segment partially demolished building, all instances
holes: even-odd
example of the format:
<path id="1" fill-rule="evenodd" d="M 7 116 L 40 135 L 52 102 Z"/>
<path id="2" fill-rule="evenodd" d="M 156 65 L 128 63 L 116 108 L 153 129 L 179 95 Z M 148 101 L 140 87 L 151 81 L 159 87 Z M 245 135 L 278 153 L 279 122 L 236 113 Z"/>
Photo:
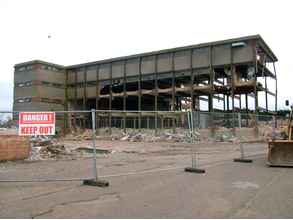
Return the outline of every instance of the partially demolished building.
<path id="1" fill-rule="evenodd" d="M 277 107 L 277 79 L 275 65 L 277 58 L 270 48 L 259 35 L 251 36 L 170 49 L 92 62 L 69 66 L 62 66 L 38 60 L 31 61 L 15 65 L 14 82 L 14 111 L 87 110 L 91 109 L 106 110 L 138 111 L 136 116 L 139 120 L 146 114 L 151 114 L 150 111 L 180 111 L 186 109 L 202 110 L 201 103 L 207 102 L 209 112 L 218 111 L 269 111 L 268 97 L 273 96 L 275 111 Z M 264 93 L 264 108 L 259 105 L 259 93 Z M 267 82 L 268 78 L 276 81 L 271 91 Z M 253 98 L 254 109 L 249 109 L 248 98 Z M 116 116 L 125 117 L 125 114 L 115 112 Z M 222 107 L 215 107 L 215 102 L 220 103 Z M 271 63 L 274 68 L 267 68 Z M 144 113 L 139 111 L 149 111 Z"/>

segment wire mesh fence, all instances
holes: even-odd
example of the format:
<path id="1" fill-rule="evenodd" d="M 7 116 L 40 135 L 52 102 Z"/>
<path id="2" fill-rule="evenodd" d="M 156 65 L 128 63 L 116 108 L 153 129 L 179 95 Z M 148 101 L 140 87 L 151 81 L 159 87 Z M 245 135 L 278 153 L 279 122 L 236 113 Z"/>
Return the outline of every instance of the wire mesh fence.
<path id="1" fill-rule="evenodd" d="M 31 119 L 28 115 L 26 120 L 38 120 L 38 124 L 26 124 L 26 126 L 20 126 L 21 119 L 20 112 L 12 111 L 10 112 L 0 112 L 0 163 L 1 171 L 4 170 L 6 172 L 1 172 L 0 182 L 36 182 L 88 180 L 96 179 L 96 164 L 93 157 L 95 150 L 94 138 L 90 138 L 87 142 L 67 141 L 63 138 L 66 136 L 65 124 L 69 115 L 87 118 L 91 117 L 91 111 L 59 112 L 53 112 L 55 125 L 52 135 L 48 134 L 49 127 L 46 123 L 42 123 L 42 120 L 46 120 L 45 116 L 41 117 L 44 112 L 25 112 L 31 114 Z M 25 162 L 15 164 L 16 169 L 7 170 L 6 165 L 2 162 L 9 161 L 18 161 L 20 160 Z M 95 134 L 94 128 L 89 125 L 85 125 L 90 127 L 90 134 Z M 34 166 L 34 161 L 39 161 L 38 167 Z M 59 161 L 58 166 L 54 161 Z M 66 163 L 71 160 L 70 164 Z"/>
<path id="2" fill-rule="evenodd" d="M 119 134 L 123 140 L 128 140 L 125 135 L 130 134 L 131 137 L 135 134 L 140 134 L 143 136 L 152 136 L 154 140 L 161 136 L 171 136 L 175 138 L 176 134 L 180 137 L 184 135 L 188 136 L 188 123 L 187 112 L 177 112 L 163 111 L 159 112 L 149 111 L 107 111 L 100 110 L 96 112 L 96 121 L 97 135 L 102 136 L 111 136 L 118 139 Z M 253 139 L 270 138 L 271 132 L 273 128 L 277 131 L 286 126 L 286 117 L 276 117 L 272 115 L 259 115 L 243 113 L 202 112 L 197 112 L 192 112 L 194 129 L 200 138 L 197 138 L 202 141 L 209 141 L 213 140 L 218 141 L 233 140 L 233 138 L 238 138 L 242 140 Z M 76 116 L 69 118 L 66 133 L 82 132 L 89 128 L 90 121 L 85 117 Z"/>
<path id="3" fill-rule="evenodd" d="M 210 163 L 212 161 L 230 160 L 237 157 L 253 157 L 260 154 L 264 155 L 267 147 L 266 142 L 270 139 L 286 139 L 286 117 L 270 115 L 258 115 L 243 113 L 236 113 L 183 111 L 112 111 L 94 110 L 94 117 L 92 111 L 66 111 L 56 112 L 56 127 L 54 136 L 40 135 L 33 135 L 29 137 L 18 137 L 18 128 L 19 112 L 0 112 L 0 135 L 11 135 L 9 147 L 11 152 L 1 150 L 0 154 L 1 160 L 13 160 L 24 159 L 29 163 L 25 168 L 18 164 L 19 168 L 1 175 L 0 180 L 16 177 L 31 179 L 56 180 L 94 179 L 96 173 L 106 176 L 116 176 L 115 172 L 122 173 L 139 173 L 159 167 L 164 170 L 186 167 L 188 165 L 196 166 Z M 17 150 L 12 147 L 17 138 L 25 140 L 23 145 L 27 144 L 27 148 L 20 155 L 19 139 Z M 40 165 L 36 168 L 30 161 L 41 161 Z M 156 164 L 158 156 L 160 160 L 160 165 Z M 8 158 L 7 154 L 15 156 Z"/>

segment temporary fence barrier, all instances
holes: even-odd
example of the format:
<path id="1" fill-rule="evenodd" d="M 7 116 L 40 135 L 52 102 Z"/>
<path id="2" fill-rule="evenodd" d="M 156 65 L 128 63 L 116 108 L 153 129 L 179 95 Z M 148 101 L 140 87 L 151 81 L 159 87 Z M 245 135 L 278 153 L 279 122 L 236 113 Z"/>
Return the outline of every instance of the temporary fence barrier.
<path id="1" fill-rule="evenodd" d="M 31 145 L 37 138 L 46 137 L 46 134 L 36 133 L 36 131 L 41 130 L 42 126 L 38 129 L 38 124 L 42 124 L 42 120 L 34 124 L 33 123 L 26 129 L 20 129 L 22 119 L 20 117 L 20 112 L 14 111 L 2 111 L 0 114 L 0 135 L 1 137 L 0 160 L 4 161 L 7 160 L 13 160 L 24 159 L 28 156 L 21 152 L 19 146 L 15 146 L 20 143 L 24 143 L 22 148 L 28 149 L 32 147 Z M 17 179 L 6 179 L 0 178 L 0 182 L 43 182 L 66 181 L 83 181 L 84 184 L 87 185 L 99 186 L 104 187 L 109 185 L 109 182 L 99 179 L 98 177 L 96 161 L 97 154 L 96 151 L 96 131 L 95 127 L 96 123 L 95 109 L 90 111 L 56 111 L 51 113 L 54 113 L 54 128 L 55 134 L 53 136 L 64 135 L 64 129 L 63 124 L 66 120 L 67 114 L 79 114 L 90 115 L 92 123 L 91 128 L 92 134 L 91 136 L 93 153 L 92 158 L 92 171 L 90 177 L 83 177 L 77 178 L 73 177 L 69 178 L 58 178 L 54 177 L 48 178 L 39 178 Z M 44 112 L 28 111 L 30 112 L 22 112 L 24 113 L 34 115 L 39 114 L 37 115 L 41 117 L 34 117 L 40 120 L 43 118 Z M 21 137 L 18 135 L 24 135 L 31 136 L 30 141 L 25 141 L 29 138 Z M 21 130 L 29 132 L 31 134 L 20 134 Z M 7 139 L 9 138 L 13 141 L 8 142 Z M 29 119 L 29 121 L 33 121 L 33 119 Z"/>
<path id="2" fill-rule="evenodd" d="M 206 170 L 197 168 L 196 155 L 196 151 L 195 147 L 196 146 L 191 146 L 191 150 L 192 166 L 190 167 L 186 167 L 185 170 L 186 172 L 201 173 L 205 173 L 205 171 Z M 192 111 L 188 111 L 187 113 L 188 123 L 189 133 L 190 139 L 190 143 L 193 143 L 191 144 L 195 145 L 194 138 L 194 126 L 193 113 Z"/>
<path id="3" fill-rule="evenodd" d="M 273 117 L 273 115 L 258 115 L 243 113 L 206 112 L 190 111 L 120 111 L 92 110 L 90 111 L 55 111 L 58 124 L 56 131 L 60 135 L 77 133 L 77 138 L 83 131 L 88 131 L 88 139 L 91 143 L 92 159 L 89 177 L 83 178 L 56 178 L 52 177 L 48 178 L 8 179 L 4 179 L 5 175 L 0 176 L 0 182 L 38 182 L 61 181 L 82 181 L 86 184 L 92 185 L 107 186 L 109 183 L 100 179 L 100 177 L 115 176 L 132 175 L 186 168 L 185 171 L 194 170 L 202 173 L 206 170 L 198 168 L 210 163 L 209 158 L 210 155 L 217 157 L 215 161 L 226 161 L 227 157 L 221 156 L 227 152 L 227 148 L 212 150 L 208 149 L 205 143 L 219 144 L 233 146 L 233 150 L 239 147 L 240 159 L 244 159 L 249 160 L 253 157 L 260 154 L 264 155 L 266 152 L 264 147 L 266 138 L 279 138 L 281 127 L 287 123 L 285 117 Z M 114 136 L 118 133 L 122 135 L 117 140 L 138 141 L 149 141 L 154 142 L 158 140 L 163 142 L 172 140 L 184 143 L 190 148 L 190 153 L 184 152 L 186 161 L 175 161 L 173 167 L 170 167 L 145 171 L 138 170 L 116 174 L 98 175 L 96 164 L 97 160 L 96 138 L 104 136 Z M 2 114 L 8 114 L 13 115 L 13 120 L 9 120 L 8 124 L 2 126 L 8 126 L 17 128 L 18 112 L 2 112 Z M 255 150 L 249 143 L 256 143 L 261 141 L 263 142 L 259 148 Z M 146 134 L 151 140 L 145 140 L 137 134 Z M 234 151 L 230 155 L 237 157 L 238 151 Z M 191 167 L 188 166 L 189 162 L 188 156 L 191 156 Z M 131 138 L 127 140 L 127 134 L 131 134 Z"/>

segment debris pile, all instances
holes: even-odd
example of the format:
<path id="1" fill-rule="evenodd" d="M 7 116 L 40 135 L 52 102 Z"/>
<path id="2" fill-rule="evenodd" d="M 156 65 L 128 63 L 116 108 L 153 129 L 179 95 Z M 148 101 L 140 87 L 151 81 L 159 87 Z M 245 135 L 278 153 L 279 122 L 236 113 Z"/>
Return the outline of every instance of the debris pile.
<path id="1" fill-rule="evenodd" d="M 118 139 L 122 141 L 139 142 L 186 142 L 190 142 L 190 134 L 187 132 L 173 133 L 166 131 L 156 136 L 154 133 L 146 133 L 142 132 L 134 133 L 136 132 L 128 133 L 124 133 L 121 138 Z M 193 138 L 197 141 L 201 140 L 200 139 L 200 135 L 198 132 L 194 132 Z"/>
<path id="2" fill-rule="evenodd" d="M 127 129 L 125 132 L 121 129 L 113 128 L 110 136 L 108 129 L 101 130 L 100 128 L 99 135 L 95 135 L 97 140 L 114 140 L 134 142 L 190 142 L 190 134 L 187 129 L 178 130 L 178 128 L 174 134 L 171 130 L 160 131 L 156 136 L 154 130 L 144 129 L 140 131 L 136 129 Z M 84 140 L 92 140 L 92 132 L 90 129 L 86 129 L 82 132 L 78 133 L 73 132 L 65 136 L 65 140 L 77 141 Z M 193 135 L 195 141 L 200 141 L 201 137 L 200 133 L 195 131 Z"/>
<path id="3" fill-rule="evenodd" d="M 76 131 L 74 131 L 69 134 L 68 133 L 65 137 L 65 139 L 70 140 L 74 140 L 72 141 L 79 140 L 91 140 L 92 138 L 92 133 L 91 129 L 85 129 L 83 130 L 79 129 Z"/>
<path id="4" fill-rule="evenodd" d="M 215 136 L 215 141 L 218 142 L 235 142 L 237 138 L 234 136 L 232 132 L 226 131 L 220 131 L 222 132 L 217 132 Z"/>
<path id="5" fill-rule="evenodd" d="M 38 160 L 51 159 L 55 159 L 58 158 L 62 155 L 70 155 L 70 152 L 67 152 L 64 146 L 65 145 L 58 144 L 58 142 L 54 139 L 48 136 L 38 136 L 36 137 L 31 137 L 30 141 L 31 145 L 31 150 L 30 157 L 27 159 L 31 161 Z"/>
<path id="6" fill-rule="evenodd" d="M 273 131 L 271 123 L 260 123 L 257 135 L 253 127 L 232 128 L 216 127 L 214 129 L 204 128 L 197 130 L 191 135 L 187 128 L 176 128 L 175 132 L 171 129 L 158 129 L 157 135 L 153 129 L 129 129 L 124 130 L 120 128 L 111 128 L 111 133 L 109 128 L 99 129 L 96 134 L 97 144 L 110 140 L 114 141 L 137 142 L 147 142 L 145 143 L 162 142 L 174 143 L 177 142 L 181 143 L 200 142 L 224 142 L 237 143 L 240 141 L 251 141 L 253 140 L 266 141 L 273 138 L 282 139 L 286 136 L 286 127 L 283 127 L 278 124 L 278 128 Z M 91 139 L 93 135 L 91 129 L 78 129 L 63 137 L 56 138 L 56 137 L 45 136 L 31 137 L 31 154 L 29 160 L 57 159 L 66 158 L 75 159 L 79 157 L 88 157 L 92 156 L 93 151 Z M 101 148 L 97 149 L 97 155 L 106 156 L 114 152 L 107 149 L 107 145 L 101 144 Z"/>
<path id="7" fill-rule="evenodd" d="M 263 140 L 267 141 L 273 139 L 279 139 L 277 140 L 287 139 L 288 135 L 288 130 L 287 126 L 279 126 L 277 129 L 273 130 L 274 129 L 270 126 L 264 126 L 260 128 L 261 135 L 263 139 Z"/>
<path id="8" fill-rule="evenodd" d="M 30 141 L 31 147 L 30 155 L 28 159 L 29 161 L 44 160 L 68 159 L 76 159 L 79 157 L 92 157 L 94 150 L 92 147 L 92 142 L 90 141 L 92 137 L 90 132 L 86 132 L 75 136 L 71 134 L 63 138 L 55 138 L 51 136 L 43 136 L 31 137 Z M 96 153 L 100 156 L 106 156 L 113 151 L 106 149 L 96 148 Z"/>
<path id="9" fill-rule="evenodd" d="M 75 150 L 78 152 L 82 152 L 80 153 L 86 154 L 84 153 L 90 154 L 94 153 L 94 148 L 92 147 L 80 147 Z M 99 154 L 105 154 L 103 155 L 107 154 L 112 153 L 112 151 L 107 149 L 104 149 L 96 148 L 96 153 Z"/>

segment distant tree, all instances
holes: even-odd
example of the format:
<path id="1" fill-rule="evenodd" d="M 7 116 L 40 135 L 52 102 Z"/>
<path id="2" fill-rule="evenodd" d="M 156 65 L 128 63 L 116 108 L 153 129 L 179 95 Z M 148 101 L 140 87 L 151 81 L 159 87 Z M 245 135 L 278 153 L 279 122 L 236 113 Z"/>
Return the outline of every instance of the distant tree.
<path id="1" fill-rule="evenodd" d="M 14 122 L 11 115 L 4 114 L 6 115 L 0 115 L 0 127 L 5 128 L 10 128 L 16 125 L 14 124 L 16 123 L 15 120 Z"/>

